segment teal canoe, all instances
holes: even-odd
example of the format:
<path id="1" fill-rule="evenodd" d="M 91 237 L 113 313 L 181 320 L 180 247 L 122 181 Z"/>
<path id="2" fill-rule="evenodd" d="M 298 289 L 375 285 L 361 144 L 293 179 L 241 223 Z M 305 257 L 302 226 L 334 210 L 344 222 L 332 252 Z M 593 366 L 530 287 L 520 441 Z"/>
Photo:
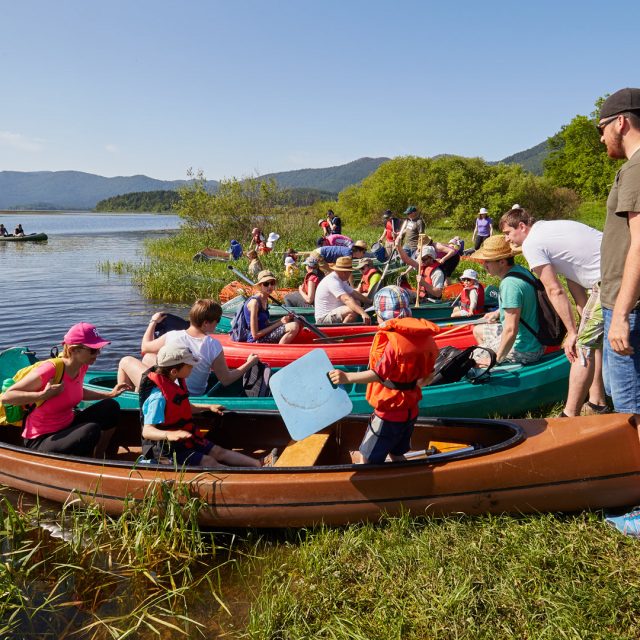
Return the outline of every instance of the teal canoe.
<path id="1" fill-rule="evenodd" d="M 33 233 L 28 235 L 20 236 L 0 236 L 0 242 L 28 242 L 30 241 L 34 242 L 48 241 L 48 236 L 44 233 Z"/>
<path id="2" fill-rule="evenodd" d="M 516 416 L 565 399 L 568 385 L 569 364 L 563 351 L 561 350 L 545 355 L 538 363 L 525 365 L 509 364 L 496 366 L 490 373 L 488 380 L 476 383 L 467 379 L 454 383 L 423 388 L 423 398 L 420 404 L 420 415 L 427 416 L 469 417 Z M 195 396 L 191 399 L 194 404 L 221 404 L 231 410 L 275 410 L 275 403 L 272 397 L 240 397 L 239 382 L 228 388 L 214 387 L 208 396 Z M 85 378 L 85 388 L 97 390 L 111 389 L 115 384 L 117 374 L 113 371 L 88 371 Z M 344 385 L 353 403 L 353 413 L 367 413 L 372 410 L 365 398 L 365 385 Z M 138 410 L 138 395 L 133 392 L 125 392 L 116 399 L 124 410 Z"/>

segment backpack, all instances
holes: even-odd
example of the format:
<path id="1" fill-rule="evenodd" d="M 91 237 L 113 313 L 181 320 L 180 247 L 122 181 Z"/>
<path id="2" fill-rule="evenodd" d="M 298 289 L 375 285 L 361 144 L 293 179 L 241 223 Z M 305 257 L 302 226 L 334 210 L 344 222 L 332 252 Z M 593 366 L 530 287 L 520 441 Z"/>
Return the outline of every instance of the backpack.
<path id="1" fill-rule="evenodd" d="M 57 357 L 46 360 L 37 362 L 21 369 L 14 374 L 12 378 L 6 378 L 2 384 L 2 393 L 8 390 L 17 382 L 22 379 L 34 369 L 44 363 L 49 362 L 55 366 L 54 376 L 51 383 L 56 384 L 60 383 L 64 374 L 64 361 Z M 39 401 L 31 405 L 20 406 L 2 403 L 0 395 L 0 425 L 22 426 L 24 419 L 31 409 L 41 405 L 44 401 Z"/>
<path id="2" fill-rule="evenodd" d="M 537 332 L 520 317 L 520 321 L 530 333 L 534 335 L 541 344 L 545 346 L 560 346 L 566 334 L 566 327 L 550 301 L 543 284 L 540 281 L 535 275 L 529 272 L 530 277 L 524 275 L 520 273 L 515 272 L 507 274 L 505 277 L 513 277 L 531 284 L 535 289 L 537 301 L 537 316 L 539 328 Z"/>
<path id="3" fill-rule="evenodd" d="M 481 374 L 471 380 L 474 384 L 487 378 L 490 370 L 496 365 L 496 355 L 494 351 L 488 348 L 475 345 L 462 349 L 451 346 L 446 346 L 441 349 L 435 363 L 434 370 L 434 377 L 429 386 L 452 383 L 463 379 L 471 369 L 477 366 L 476 362 L 473 357 L 475 349 L 481 349 L 487 352 L 490 357 L 490 364 Z"/>
<path id="4" fill-rule="evenodd" d="M 251 329 L 248 324 L 244 313 L 245 303 L 237 310 L 233 319 L 230 332 L 231 340 L 235 342 L 246 342 Z"/>
<path id="5" fill-rule="evenodd" d="M 271 372 L 271 368 L 262 362 L 258 362 L 252 366 L 249 370 L 244 373 L 242 381 L 244 394 L 248 397 L 265 397 L 271 395 L 269 387 Z"/>

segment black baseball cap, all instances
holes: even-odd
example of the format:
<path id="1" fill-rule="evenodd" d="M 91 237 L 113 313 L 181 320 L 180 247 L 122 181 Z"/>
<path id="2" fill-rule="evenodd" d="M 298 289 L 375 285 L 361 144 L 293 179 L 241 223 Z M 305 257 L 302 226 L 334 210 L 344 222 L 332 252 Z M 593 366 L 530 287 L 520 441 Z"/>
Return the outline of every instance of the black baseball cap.
<path id="1" fill-rule="evenodd" d="M 600 112 L 600 119 L 604 119 L 613 116 L 630 111 L 640 111 L 640 88 L 624 88 L 614 93 L 607 98 L 602 105 Z"/>

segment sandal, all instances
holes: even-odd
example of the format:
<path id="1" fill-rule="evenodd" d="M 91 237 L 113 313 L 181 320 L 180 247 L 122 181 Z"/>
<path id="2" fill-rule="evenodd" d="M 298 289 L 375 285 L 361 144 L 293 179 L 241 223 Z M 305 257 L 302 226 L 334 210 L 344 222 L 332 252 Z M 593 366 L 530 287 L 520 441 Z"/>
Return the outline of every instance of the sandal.
<path id="1" fill-rule="evenodd" d="M 262 467 L 271 467 L 275 466 L 275 464 L 278 458 L 278 452 L 277 448 L 273 448 L 270 453 L 266 455 L 261 459 Z"/>
<path id="2" fill-rule="evenodd" d="M 609 413 L 609 409 L 607 405 L 599 405 L 588 401 L 583 404 L 581 415 L 599 415 Z"/>

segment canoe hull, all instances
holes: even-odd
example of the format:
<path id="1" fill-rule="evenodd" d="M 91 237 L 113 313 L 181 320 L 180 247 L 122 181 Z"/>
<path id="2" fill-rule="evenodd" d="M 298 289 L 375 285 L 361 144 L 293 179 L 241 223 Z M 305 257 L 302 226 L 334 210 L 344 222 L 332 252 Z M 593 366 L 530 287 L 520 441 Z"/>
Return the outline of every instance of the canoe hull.
<path id="1" fill-rule="evenodd" d="M 40 242 L 49 240 L 47 234 L 43 233 L 34 233 L 23 236 L 8 236 L 4 237 L 0 236 L 0 242 Z"/>
<path id="2" fill-rule="evenodd" d="M 164 481 L 181 484 L 208 503 L 200 515 L 201 524 L 213 526 L 298 527 L 323 523 L 336 525 L 377 520 L 384 514 L 397 515 L 404 511 L 414 515 L 555 512 L 626 506 L 640 501 L 640 447 L 636 417 L 620 414 L 569 419 L 516 421 L 526 437 L 510 448 L 473 458 L 436 462 L 423 461 L 369 466 L 347 464 L 304 468 L 224 469 L 213 470 L 191 469 L 181 474 L 161 468 L 135 469 L 130 465 L 34 454 L 23 448 L 0 444 L 0 483 L 59 503 L 74 495 L 102 505 L 111 514 L 122 512 L 125 495 L 139 500 L 152 484 Z M 338 437 L 347 431 L 337 424 Z M 415 437 L 424 437 L 418 424 Z"/>

